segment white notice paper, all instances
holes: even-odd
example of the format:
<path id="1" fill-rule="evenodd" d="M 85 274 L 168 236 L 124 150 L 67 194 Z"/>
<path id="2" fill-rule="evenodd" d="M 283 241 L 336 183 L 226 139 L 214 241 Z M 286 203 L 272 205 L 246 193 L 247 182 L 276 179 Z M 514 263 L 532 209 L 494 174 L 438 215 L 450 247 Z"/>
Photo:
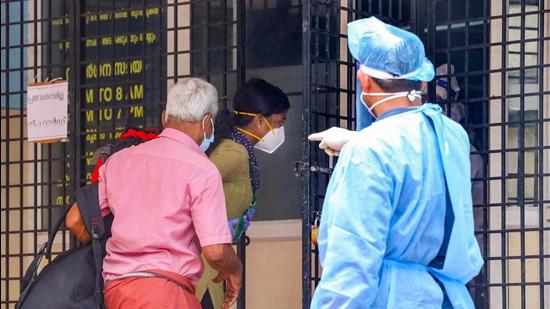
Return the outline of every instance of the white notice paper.
<path id="1" fill-rule="evenodd" d="M 67 138 L 68 116 L 68 81 L 55 82 L 29 85 L 27 89 L 27 120 L 28 138 L 30 142 L 52 142 Z"/>

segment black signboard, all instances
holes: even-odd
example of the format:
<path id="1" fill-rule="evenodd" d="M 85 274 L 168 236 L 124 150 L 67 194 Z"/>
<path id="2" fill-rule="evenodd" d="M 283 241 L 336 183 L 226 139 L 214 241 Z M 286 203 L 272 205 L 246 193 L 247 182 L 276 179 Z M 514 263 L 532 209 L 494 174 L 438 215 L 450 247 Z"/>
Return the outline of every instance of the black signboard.
<path id="1" fill-rule="evenodd" d="M 113 142 L 128 127 L 159 127 L 161 113 L 166 95 L 166 4 L 164 0 L 146 1 L 118 1 L 90 0 L 80 2 L 79 25 L 78 38 L 70 38 L 71 29 L 69 8 L 74 8 L 75 4 L 70 4 L 65 0 L 47 1 L 42 10 L 52 17 L 44 32 L 50 45 L 42 54 L 42 58 L 45 63 L 56 64 L 50 72 L 42 72 L 49 77 L 62 77 L 69 79 L 71 69 L 78 65 L 80 73 L 76 80 L 68 80 L 72 85 L 76 83 L 76 88 L 80 95 L 78 115 L 71 115 L 71 121 L 79 124 L 68 144 L 52 146 L 52 153 L 56 156 L 64 157 L 66 166 L 49 170 L 52 180 L 66 183 L 52 193 L 52 198 L 55 205 L 69 204 L 72 188 L 66 189 L 71 182 L 71 171 L 70 164 L 76 162 L 70 158 L 71 147 L 80 147 L 81 179 L 77 180 L 79 184 L 90 181 L 94 165 L 93 154 L 99 148 Z M 68 63 L 69 54 L 74 52 L 73 47 L 78 48 L 78 63 Z"/>
<path id="2" fill-rule="evenodd" d="M 80 40 L 81 52 L 81 121 L 85 135 L 83 146 L 85 156 L 86 180 L 90 180 L 93 166 L 93 153 L 98 147 L 111 143 L 127 127 L 160 126 L 160 117 L 161 105 L 166 95 L 166 30 L 163 1 L 94 1 L 85 1 L 81 21 L 81 36 Z"/>

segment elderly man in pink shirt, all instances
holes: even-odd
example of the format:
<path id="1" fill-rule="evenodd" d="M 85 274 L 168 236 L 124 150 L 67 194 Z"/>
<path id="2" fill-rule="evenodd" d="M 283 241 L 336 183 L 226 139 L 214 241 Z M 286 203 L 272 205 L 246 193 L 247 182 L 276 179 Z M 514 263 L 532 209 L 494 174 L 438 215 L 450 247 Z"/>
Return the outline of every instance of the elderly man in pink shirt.
<path id="1" fill-rule="evenodd" d="M 106 246 L 107 253 L 103 266 L 105 285 L 105 301 L 107 308 L 201 308 L 194 294 L 194 287 L 203 270 L 200 254 L 202 249 L 207 262 L 220 273 L 216 281 L 226 280 L 225 309 L 234 303 L 240 290 L 242 267 L 231 245 L 231 236 L 227 221 L 223 188 L 220 174 L 204 153 L 213 138 L 213 120 L 218 108 L 217 90 L 210 84 L 198 78 L 186 78 L 177 83 L 169 92 L 163 121 L 165 129 L 156 139 L 118 152 L 111 156 L 100 170 L 99 195 L 102 215 L 113 214 L 112 235 Z"/>

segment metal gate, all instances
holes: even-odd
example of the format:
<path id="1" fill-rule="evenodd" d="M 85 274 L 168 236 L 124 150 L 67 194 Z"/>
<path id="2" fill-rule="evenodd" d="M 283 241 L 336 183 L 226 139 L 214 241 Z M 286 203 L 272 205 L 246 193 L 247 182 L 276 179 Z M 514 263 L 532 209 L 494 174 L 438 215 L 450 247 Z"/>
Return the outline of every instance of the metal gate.
<path id="1" fill-rule="evenodd" d="M 476 162 L 472 181 L 476 235 L 486 262 L 479 276 L 472 281 L 469 287 L 477 308 L 550 308 L 550 33 L 550 2 L 546 0 L 465 0 L 390 0 L 386 1 L 364 0 L 303 0 L 304 136 L 336 125 L 350 129 L 355 128 L 355 64 L 347 49 L 346 24 L 359 18 L 373 16 L 416 33 L 425 43 L 427 55 L 437 67 L 443 64 L 454 64 L 454 71 L 449 67 L 438 72 L 438 78 L 456 78 L 461 90 L 457 101 L 444 100 L 439 102 L 449 116 L 462 115 L 458 119 L 470 136 L 472 162 Z M 311 244 L 310 230 L 320 216 L 326 188 L 334 162 L 314 145 L 304 142 L 301 168 L 305 171 L 303 193 L 303 308 L 308 308 L 315 287 L 321 275 L 317 248 Z M 432 103 L 436 97 L 436 87 L 433 81 L 428 87 L 428 97 Z"/>
<path id="2" fill-rule="evenodd" d="M 0 241 L 0 305 L 12 309 L 19 294 L 19 280 L 61 208 L 70 205 L 73 189 L 88 181 L 93 161 L 93 150 L 108 143 L 125 126 L 158 126 L 167 88 L 180 77 L 203 76 L 215 85 L 224 104 L 245 77 L 245 1 L 211 0 L 180 1 L 176 0 L 81 1 L 2 0 L 0 14 L 1 84 L 0 167 Z M 454 105 L 464 115 L 462 123 L 470 134 L 475 156 L 484 163 L 474 181 L 481 187 L 481 197 L 474 207 L 481 227 L 476 230 L 486 261 L 482 274 L 470 286 L 478 308 L 550 308 L 550 0 L 343 0 L 302 0 L 303 29 L 304 135 L 337 125 L 352 129 L 355 125 L 355 66 L 346 48 L 346 22 L 373 15 L 417 33 L 426 44 L 428 57 L 436 64 L 453 63 L 457 70 L 444 72 L 443 76 L 455 76 L 462 90 L 458 102 L 443 102 L 450 116 Z M 65 77 L 70 81 L 70 105 L 69 142 L 57 144 L 30 144 L 26 137 L 26 87 L 30 82 Z M 315 249 L 310 244 L 310 228 L 322 209 L 323 196 L 333 163 L 315 147 L 305 142 L 302 160 L 307 170 L 304 178 L 303 307 L 308 308 L 314 287 L 321 275 Z M 53 249 L 59 253 L 72 245 L 70 235 L 63 232 Z M 429 97 L 434 100 L 436 92 L 433 83 L 429 88 Z"/>
<path id="3" fill-rule="evenodd" d="M 244 16 L 243 1 L 213 0 L 139 0 L 117 1 L 108 0 L 74 1 L 57 0 L 53 1 L 33 0 L 7 1 L 1 0 L 1 124 L 0 128 L 1 160 L 1 219 L 0 226 L 1 252 L 0 303 L 2 308 L 13 308 L 19 296 L 19 281 L 36 252 L 47 238 L 47 231 L 57 219 L 61 209 L 71 205 L 71 195 L 75 189 L 89 181 L 94 163 L 94 151 L 112 141 L 127 127 L 159 127 L 161 111 L 165 102 L 167 89 L 180 78 L 190 76 L 203 77 L 217 87 L 221 102 L 225 105 L 239 84 L 244 81 L 243 23 L 236 21 Z M 26 89 L 30 83 L 51 80 L 55 78 L 69 79 L 69 136 L 67 142 L 51 144 L 28 143 L 26 128 Z M 68 233 L 63 231 L 54 244 L 54 256 L 77 243 Z"/>

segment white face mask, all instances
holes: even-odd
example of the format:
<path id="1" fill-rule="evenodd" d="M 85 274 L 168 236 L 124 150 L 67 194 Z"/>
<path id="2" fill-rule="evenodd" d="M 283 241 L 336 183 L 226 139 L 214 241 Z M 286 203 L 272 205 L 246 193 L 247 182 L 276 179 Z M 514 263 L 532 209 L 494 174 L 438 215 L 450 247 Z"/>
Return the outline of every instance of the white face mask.
<path id="1" fill-rule="evenodd" d="M 421 92 L 416 90 L 412 90 L 408 92 L 385 93 L 370 93 L 362 92 L 361 95 L 361 100 L 362 102 L 374 118 L 377 118 L 372 111 L 375 107 L 381 104 L 399 97 L 406 97 L 412 102 L 417 98 L 421 98 Z M 370 107 L 367 105 L 363 98 L 363 96 L 389 96 L 385 98 L 376 102 Z"/>
<path id="2" fill-rule="evenodd" d="M 255 144 L 255 148 L 265 152 L 271 154 L 275 151 L 284 143 L 285 139 L 284 126 L 271 130 L 258 142 Z"/>

